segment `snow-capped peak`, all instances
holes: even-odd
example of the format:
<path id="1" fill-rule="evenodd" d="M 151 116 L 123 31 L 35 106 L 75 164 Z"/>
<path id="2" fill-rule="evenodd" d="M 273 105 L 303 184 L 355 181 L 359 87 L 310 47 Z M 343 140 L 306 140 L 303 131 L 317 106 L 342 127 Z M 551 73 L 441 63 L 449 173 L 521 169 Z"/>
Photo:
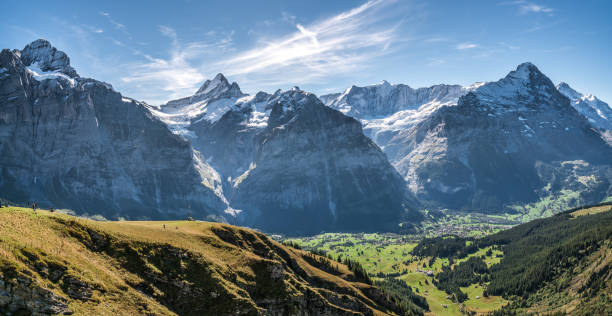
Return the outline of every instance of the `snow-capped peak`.
<path id="1" fill-rule="evenodd" d="M 230 85 L 228 81 L 222 73 L 218 73 L 212 80 L 206 80 L 196 93 L 196 95 L 201 94 L 208 94 L 213 91 L 220 93 L 224 92 L 230 89 Z"/>
<path id="2" fill-rule="evenodd" d="M 573 89 L 566 82 L 562 82 L 556 86 L 558 91 L 569 99 L 573 107 L 594 125 L 599 128 L 608 130 L 612 130 L 612 108 L 606 103 L 600 100 L 592 94 L 583 94 Z"/>
<path id="3" fill-rule="evenodd" d="M 517 106 L 521 107 L 532 102 L 536 96 L 534 92 L 541 97 L 550 97 L 557 91 L 550 79 L 540 72 L 538 68 L 530 62 L 526 62 L 521 64 L 514 70 L 509 73 L 503 78 L 497 81 L 484 84 L 473 90 L 483 104 L 502 105 L 515 107 Z"/>
<path id="4" fill-rule="evenodd" d="M 539 69 L 536 66 L 529 62 L 525 62 L 517 66 L 516 70 L 510 72 L 506 77 L 506 78 L 525 81 L 529 81 L 532 73 L 540 73 Z"/>
<path id="5" fill-rule="evenodd" d="M 51 43 L 44 39 L 38 39 L 25 46 L 25 48 L 20 52 L 22 61 L 27 66 L 35 65 L 39 68 L 41 72 L 59 72 L 68 76 L 71 78 L 77 78 L 79 77 L 76 71 L 70 65 L 70 58 L 63 52 L 58 50 L 50 44 Z"/>

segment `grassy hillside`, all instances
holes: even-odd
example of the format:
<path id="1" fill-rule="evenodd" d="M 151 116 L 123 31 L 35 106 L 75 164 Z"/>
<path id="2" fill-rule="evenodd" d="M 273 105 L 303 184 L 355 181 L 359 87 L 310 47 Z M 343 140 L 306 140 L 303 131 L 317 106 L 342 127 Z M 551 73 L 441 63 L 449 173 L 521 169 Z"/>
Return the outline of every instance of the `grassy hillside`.
<path id="1" fill-rule="evenodd" d="M 612 306 L 612 248 L 612 205 L 603 205 L 570 210 L 545 219 L 540 219 L 479 238 L 464 233 L 462 237 L 434 234 L 435 238 L 424 238 L 414 235 L 374 234 L 339 234 L 329 233 L 310 237 L 294 238 L 287 240 L 310 250 L 323 252 L 330 256 L 357 260 L 377 282 L 402 281 L 417 294 L 425 297 L 431 315 L 486 314 L 497 311 L 498 314 L 560 313 L 581 314 L 612 314 L 608 306 Z"/>
<path id="2" fill-rule="evenodd" d="M 500 295 L 511 302 L 498 311 L 499 315 L 534 313 L 567 313 L 579 315 L 612 315 L 612 205 L 601 205 L 580 209 L 571 210 L 545 219 L 535 220 L 481 239 L 455 238 L 457 237 L 425 239 L 412 250 L 415 255 L 440 257 L 456 264 L 443 267 L 443 272 L 436 274 L 436 286 L 462 301 L 469 297 L 469 288 L 478 284 L 484 288 L 483 296 Z M 489 265 L 491 259 L 477 255 L 485 249 L 497 250 L 504 254 L 498 263 Z"/>
<path id="3" fill-rule="evenodd" d="M 418 256 L 413 254 L 413 250 L 419 241 L 420 237 L 416 236 L 388 234 L 364 234 L 328 233 L 310 237 L 288 239 L 287 242 L 296 243 L 306 249 L 323 252 L 332 257 L 348 258 L 360 262 L 378 284 L 399 281 L 412 288 L 414 292 L 425 299 L 429 310 L 426 314 L 433 315 L 456 315 L 468 310 L 480 313 L 491 312 L 503 306 L 508 302 L 499 296 L 483 297 L 484 287 L 476 285 L 464 288 L 469 297 L 465 302 L 458 302 L 443 290 L 436 287 L 434 283 L 434 276 L 442 271 L 443 266 L 450 264 L 448 258 L 439 258 L 431 256 Z M 489 255 L 487 249 L 483 249 L 470 256 L 484 256 L 490 265 L 497 263 L 501 260 L 499 250 L 493 250 Z M 432 271 L 432 275 L 428 275 L 426 271 Z"/>
<path id="4" fill-rule="evenodd" d="M 78 315 L 134 315 L 138 314 L 159 315 L 299 315 L 314 314 L 327 315 L 378 315 L 411 313 L 399 305 L 395 299 L 374 286 L 356 281 L 358 277 L 345 265 L 298 249 L 284 246 L 255 231 L 217 223 L 185 221 L 159 222 L 99 222 L 46 211 L 10 207 L 0 209 L 0 314 L 61 313 L 74 313 Z"/>

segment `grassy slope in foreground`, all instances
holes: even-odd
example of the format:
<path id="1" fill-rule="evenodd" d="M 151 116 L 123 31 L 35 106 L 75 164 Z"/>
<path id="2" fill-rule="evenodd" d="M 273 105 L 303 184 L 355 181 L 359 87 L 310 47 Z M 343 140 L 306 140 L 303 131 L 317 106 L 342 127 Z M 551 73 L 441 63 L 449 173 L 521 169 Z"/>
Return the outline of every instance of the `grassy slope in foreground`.
<path id="1" fill-rule="evenodd" d="M 13 207 L 0 209 L 0 314 L 39 311 L 50 313 L 62 313 L 68 310 L 76 314 L 115 315 L 151 314 L 156 315 L 243 315 L 279 314 L 374 315 L 393 314 L 396 307 L 385 294 L 374 286 L 352 281 L 354 275 L 346 266 L 306 252 L 284 246 L 255 231 L 217 223 L 180 221 L 170 222 L 98 222 L 56 213 Z M 322 270 L 328 264 L 334 268 Z"/>

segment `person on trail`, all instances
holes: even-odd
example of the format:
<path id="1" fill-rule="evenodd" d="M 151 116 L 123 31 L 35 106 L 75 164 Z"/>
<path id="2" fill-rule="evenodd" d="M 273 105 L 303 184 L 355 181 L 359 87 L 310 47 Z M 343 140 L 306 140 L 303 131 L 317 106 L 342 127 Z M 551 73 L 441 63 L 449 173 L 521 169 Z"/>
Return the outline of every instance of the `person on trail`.
<path id="1" fill-rule="evenodd" d="M 163 229 L 165 230 L 166 229 L 166 225 L 164 223 L 163 225 Z"/>

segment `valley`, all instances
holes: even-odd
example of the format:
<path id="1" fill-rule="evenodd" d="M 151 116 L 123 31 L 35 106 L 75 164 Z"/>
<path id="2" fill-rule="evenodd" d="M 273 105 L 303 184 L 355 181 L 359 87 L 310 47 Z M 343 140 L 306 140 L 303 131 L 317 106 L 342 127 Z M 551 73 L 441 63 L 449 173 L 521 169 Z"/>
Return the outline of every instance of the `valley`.
<path id="1" fill-rule="evenodd" d="M 298 87 L 248 94 L 221 73 L 206 81 L 197 80 L 193 94 L 155 105 L 124 96 L 109 83 L 79 76 L 68 55 L 41 38 L 21 48 L 0 51 L 0 314 L 19 315 L 433 315 L 612 314 L 612 145 L 609 104 L 560 82 L 556 84 L 532 62 L 520 63 L 499 80 L 465 85 L 439 84 L 421 88 L 386 82 L 365 86 L 352 85 L 341 92 L 319 95 Z"/>
<path id="2" fill-rule="evenodd" d="M 335 258 L 348 258 L 360 262 L 368 273 L 379 282 L 391 279 L 402 281 L 427 300 L 432 315 L 483 314 L 499 311 L 525 313 L 531 312 L 546 313 L 556 312 L 587 315 L 608 313 L 612 295 L 612 277 L 608 271 L 612 265 L 611 236 L 612 205 L 608 203 L 597 206 L 566 211 L 554 216 L 519 225 L 512 228 L 495 232 L 483 232 L 476 238 L 469 236 L 459 237 L 454 233 L 432 237 L 425 235 L 363 234 L 348 234 L 328 233 L 310 237 L 285 239 L 285 243 Z M 529 278 L 542 275 L 531 271 L 529 267 L 547 261 L 557 264 L 556 252 L 568 252 L 567 256 L 562 261 L 563 268 L 550 273 L 538 283 L 532 283 Z M 507 273 L 514 274 L 512 278 L 530 274 L 526 278 L 515 281 L 506 278 Z"/>

